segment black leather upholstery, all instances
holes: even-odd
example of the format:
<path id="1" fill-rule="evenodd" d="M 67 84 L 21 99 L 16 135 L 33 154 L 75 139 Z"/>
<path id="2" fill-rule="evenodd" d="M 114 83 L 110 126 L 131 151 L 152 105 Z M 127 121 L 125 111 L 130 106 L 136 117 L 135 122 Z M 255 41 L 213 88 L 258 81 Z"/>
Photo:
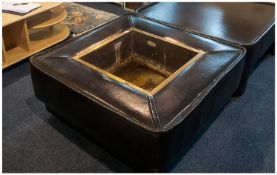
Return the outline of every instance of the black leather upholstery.
<path id="1" fill-rule="evenodd" d="M 186 32 L 173 27 L 158 23 L 139 17 L 131 15 L 125 15 L 91 32 L 60 45 L 53 50 L 42 53 L 31 58 L 31 74 L 35 93 L 38 98 L 45 103 L 49 111 L 66 120 L 91 136 L 98 143 L 137 170 L 144 171 L 166 171 L 190 144 L 192 140 L 224 106 L 236 90 L 240 82 L 245 60 L 245 51 L 242 47 L 229 45 Z M 181 42 L 190 47 L 196 48 L 205 52 L 196 62 L 183 71 L 168 84 L 153 95 L 145 94 L 116 81 L 109 81 L 100 73 L 87 67 L 72 59 L 76 54 L 85 48 L 119 32 L 126 31 L 130 26 L 162 37 L 166 37 Z"/>
<path id="2" fill-rule="evenodd" d="M 168 2 L 164 3 L 159 3 L 153 4 L 138 11 L 139 14 L 156 21 L 169 24 L 182 29 L 217 40 L 222 40 L 242 46 L 247 49 L 246 61 L 241 83 L 235 95 L 240 95 L 244 92 L 248 78 L 252 72 L 256 64 L 275 41 L 275 5 L 272 3 L 214 3 L 187 3 Z M 168 13 L 161 13 L 166 11 Z"/>

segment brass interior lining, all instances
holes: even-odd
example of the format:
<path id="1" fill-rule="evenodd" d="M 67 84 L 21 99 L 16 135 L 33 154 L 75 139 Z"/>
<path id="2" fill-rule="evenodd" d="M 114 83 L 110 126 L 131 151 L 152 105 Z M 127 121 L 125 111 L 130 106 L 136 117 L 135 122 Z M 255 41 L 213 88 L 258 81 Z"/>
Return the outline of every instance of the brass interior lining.
<path id="1" fill-rule="evenodd" d="M 188 46 L 183 43 L 167 37 L 162 37 L 137 29 L 132 27 L 127 30 L 118 33 L 109 37 L 86 48 L 75 55 L 73 59 L 90 68 L 101 73 L 103 77 L 112 79 L 120 83 L 127 85 L 132 88 L 148 95 L 152 96 L 165 86 L 189 66 L 199 59 L 205 52 Z M 115 51 L 116 57 L 115 64 L 111 67 L 104 69 L 98 67 L 81 59 L 84 56 L 103 47 L 121 37 L 131 32 L 134 31 L 166 42 L 183 48 L 189 51 L 195 52 L 195 55 L 179 68 L 171 72 L 166 69 L 165 67 L 148 62 L 143 58 L 139 55 L 135 54 L 127 58 L 120 62 L 120 54 L 119 50 L 116 48 L 120 48 L 121 42 L 114 44 Z M 146 43 L 152 47 L 156 47 L 156 44 L 151 41 Z M 132 83 L 127 80 L 134 77 L 139 75 L 139 78 L 135 79 Z M 147 82 L 147 78 L 153 80 L 155 80 L 151 82 Z M 135 69 L 140 72 L 131 72 Z M 151 71 L 148 76 L 147 71 Z M 149 78 L 149 75 L 154 76 Z M 125 74 L 128 73 L 128 76 Z"/>

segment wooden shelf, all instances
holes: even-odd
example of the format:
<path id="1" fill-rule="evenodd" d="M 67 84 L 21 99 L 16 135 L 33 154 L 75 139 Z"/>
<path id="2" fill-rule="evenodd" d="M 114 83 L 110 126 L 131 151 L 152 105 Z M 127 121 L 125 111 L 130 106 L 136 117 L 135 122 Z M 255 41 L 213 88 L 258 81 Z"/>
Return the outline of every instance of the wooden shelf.
<path id="1" fill-rule="evenodd" d="M 67 15 L 66 10 L 61 7 L 61 3 L 52 3 L 41 3 L 42 6 L 29 14 L 25 15 L 22 17 L 18 17 L 18 15 L 14 15 L 10 14 L 6 15 L 2 15 L 3 19 L 2 27 L 3 31 L 2 46 L 2 67 L 3 69 L 31 56 L 36 53 L 41 51 L 62 41 L 68 37 L 70 33 L 69 29 L 66 25 L 58 24 L 65 19 Z"/>
<path id="2" fill-rule="evenodd" d="M 33 52 L 47 48 L 49 45 L 50 44 L 57 43 L 64 40 L 66 38 L 67 38 L 70 33 L 70 31 L 68 27 L 64 25 L 60 24 L 56 25 L 55 25 L 53 30 L 49 30 L 41 31 L 31 34 L 30 37 L 31 51 Z"/>
<path id="3" fill-rule="evenodd" d="M 16 47 L 7 51 L 6 52 L 6 61 L 4 62 L 2 67 L 5 68 L 22 60 L 34 54 L 47 48 L 52 45 L 56 44 L 62 41 L 69 36 L 70 32 L 69 28 L 68 27 L 64 25 L 59 24 L 53 27 L 55 28 L 52 30 L 40 31 L 31 35 L 30 36 L 30 50 L 28 51 L 20 47 Z"/>
<path id="4" fill-rule="evenodd" d="M 46 28 L 52 26 L 61 22 L 66 18 L 67 14 L 66 10 L 62 8 L 58 7 L 50 11 L 42 13 L 42 14 L 37 15 L 29 20 L 27 23 L 28 27 L 28 29 L 34 29 L 32 30 Z"/>
<path id="5" fill-rule="evenodd" d="M 7 51 L 6 52 L 6 60 L 7 61 L 3 62 L 3 68 L 5 68 L 19 61 L 20 61 L 28 56 L 29 52 L 26 50 L 20 47 L 16 47 Z"/>
<path id="6" fill-rule="evenodd" d="M 50 10 L 60 6 L 63 3 L 59 2 L 36 2 L 38 3 L 42 6 L 38 8 L 27 14 L 22 16 L 20 15 L 16 15 L 8 13 L 2 13 L 2 27 L 4 27 L 15 23 L 20 21 L 27 20 L 36 15 Z"/>

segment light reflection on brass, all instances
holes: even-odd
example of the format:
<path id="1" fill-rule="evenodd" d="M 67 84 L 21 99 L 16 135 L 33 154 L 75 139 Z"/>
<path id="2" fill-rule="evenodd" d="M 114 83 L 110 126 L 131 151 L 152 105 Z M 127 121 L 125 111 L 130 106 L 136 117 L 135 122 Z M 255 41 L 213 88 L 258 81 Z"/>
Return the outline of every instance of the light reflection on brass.
<path id="1" fill-rule="evenodd" d="M 132 27 L 127 30 L 120 32 L 105 39 L 92 45 L 80 52 L 75 55 L 73 59 L 90 68 L 101 73 L 118 82 L 127 85 L 132 88 L 148 95 L 152 96 L 165 86 L 189 66 L 201 57 L 204 53 L 203 51 L 190 47 L 179 41 L 166 37 L 162 37 L 137 29 Z M 165 52 L 163 54 L 164 60 L 162 64 L 158 63 L 153 56 L 153 52 L 151 57 L 146 57 L 133 53 L 127 58 L 121 59 L 120 54 L 123 50 L 120 50 L 122 45 L 121 41 L 114 44 L 114 50 L 115 60 L 111 67 L 105 68 L 98 67 L 81 59 L 84 56 L 91 53 L 96 50 L 106 46 L 117 39 L 118 39 L 131 32 L 137 32 L 146 36 L 160 40 L 183 48 L 193 53 L 195 53 L 194 56 L 187 61 L 182 64 L 180 64 L 180 68 L 176 70 L 172 70 L 168 68 L 167 61 L 167 56 Z M 160 47 L 153 41 L 148 40 L 145 44 L 150 46 L 155 49 Z M 180 57 L 181 55 L 175 55 Z M 182 48 L 178 48 L 179 50 Z"/>

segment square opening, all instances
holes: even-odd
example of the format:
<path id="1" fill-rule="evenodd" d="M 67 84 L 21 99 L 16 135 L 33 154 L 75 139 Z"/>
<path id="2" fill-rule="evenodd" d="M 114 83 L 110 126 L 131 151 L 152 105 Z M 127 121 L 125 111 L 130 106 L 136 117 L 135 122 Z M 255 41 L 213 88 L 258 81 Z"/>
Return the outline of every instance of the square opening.
<path id="1" fill-rule="evenodd" d="M 128 85 L 136 89 L 150 94 L 157 91 L 169 82 L 183 70 L 191 64 L 198 58 L 202 51 L 189 47 L 180 42 L 166 37 L 162 37 L 134 28 L 130 28 L 130 29 L 112 36 L 87 48 L 75 55 L 74 59 L 87 66 L 106 75 L 115 80 Z"/>

